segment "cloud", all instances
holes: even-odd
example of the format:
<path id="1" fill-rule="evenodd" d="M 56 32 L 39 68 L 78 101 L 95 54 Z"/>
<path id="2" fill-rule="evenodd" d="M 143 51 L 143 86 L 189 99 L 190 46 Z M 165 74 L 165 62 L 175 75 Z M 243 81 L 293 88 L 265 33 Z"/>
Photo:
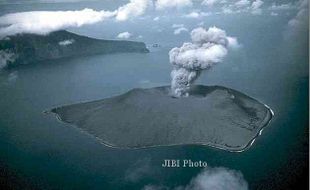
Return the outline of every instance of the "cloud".
<path id="1" fill-rule="evenodd" d="M 278 16 L 278 13 L 274 12 L 271 12 L 270 15 L 273 16 Z"/>
<path id="2" fill-rule="evenodd" d="M 91 9 L 85 9 L 78 11 L 42 11 L 24 12 L 9 14 L 0 17 L 0 26 L 2 26 L 0 29 L 0 36 L 13 35 L 19 33 L 27 33 L 46 34 L 50 32 L 71 27 L 79 27 L 88 24 L 92 24 L 106 19 L 114 16 L 116 12 L 104 11 L 95 11 Z"/>
<path id="3" fill-rule="evenodd" d="M 228 190 L 226 189 L 235 190 L 248 190 L 248 185 L 244 178 L 243 177 L 242 173 L 237 171 L 228 169 L 226 168 L 221 167 L 219 168 L 210 168 L 205 170 L 192 180 L 188 186 L 186 186 L 184 190 L 206 190 L 210 189 L 215 190 Z"/>
<path id="4" fill-rule="evenodd" d="M 200 26 L 203 26 L 205 24 L 202 20 L 202 22 L 200 22 L 196 25 Z"/>
<path id="5" fill-rule="evenodd" d="M 68 3 L 68 2 L 72 3 L 79 2 L 83 2 L 83 1 L 85 2 L 86 0 L 34 0 L 32 1 L 30 0 L 26 1 L 31 3 L 32 2 L 48 3 Z M 89 1 L 96 1 L 94 0 L 87 0 Z"/>
<path id="6" fill-rule="evenodd" d="M 236 7 L 240 8 L 245 7 L 249 5 L 250 5 L 250 1 L 248 0 L 240 0 L 236 2 L 235 5 Z"/>
<path id="7" fill-rule="evenodd" d="M 198 78 L 202 71 L 211 68 L 215 64 L 221 62 L 228 52 L 228 48 L 234 48 L 238 46 L 237 39 L 232 37 L 227 36 L 225 31 L 220 29 L 216 27 L 210 27 L 207 31 L 203 28 L 199 27 L 191 31 L 191 36 L 192 42 L 188 42 L 184 43 L 180 48 L 176 47 L 170 50 L 169 55 L 170 63 L 174 66 L 171 75 L 172 80 L 171 83 L 171 87 L 172 95 L 179 97 L 182 96 L 189 96 L 188 92 L 192 83 Z"/>
<path id="8" fill-rule="evenodd" d="M 203 0 L 201 4 L 202 5 L 206 6 L 211 7 L 220 2 L 219 0 Z"/>
<path id="9" fill-rule="evenodd" d="M 297 34 L 301 32 L 305 32 L 309 31 L 309 16 L 308 0 L 300 0 L 298 3 L 298 11 L 296 15 L 288 22 L 288 27 L 287 32 L 286 30 L 288 36 Z"/>
<path id="10" fill-rule="evenodd" d="M 151 5 L 151 1 L 147 0 L 129 0 L 131 1 L 127 4 L 118 8 L 116 18 L 117 20 L 122 21 L 126 20 L 129 18 L 139 16 L 145 13 L 146 10 L 149 5 Z"/>
<path id="11" fill-rule="evenodd" d="M 251 8 L 254 9 L 258 9 L 262 6 L 264 2 L 260 0 L 256 0 L 252 2 Z"/>
<path id="12" fill-rule="evenodd" d="M 196 18 L 200 17 L 200 14 L 198 12 L 194 11 L 190 13 L 185 15 L 185 17 L 190 18 Z"/>
<path id="13" fill-rule="evenodd" d="M 183 32 L 188 32 L 188 29 L 183 25 L 185 24 L 174 24 L 173 23 L 172 28 L 175 28 L 174 33 L 176 35 L 177 35 Z"/>
<path id="14" fill-rule="evenodd" d="M 168 190 L 170 189 L 164 186 L 151 185 L 147 185 L 143 187 L 142 190 Z"/>
<path id="15" fill-rule="evenodd" d="M 210 14 L 210 13 L 199 11 L 192 11 L 191 13 L 184 15 L 184 17 L 189 18 L 200 18 L 205 16 L 209 16 Z"/>
<path id="16" fill-rule="evenodd" d="M 158 17 L 156 17 L 152 20 L 157 21 L 161 18 L 157 16 Z"/>
<path id="17" fill-rule="evenodd" d="M 241 46 L 238 42 L 237 38 L 233 37 L 231 37 L 227 36 L 228 43 L 227 47 L 233 49 L 237 49 L 241 47 Z"/>
<path id="18" fill-rule="evenodd" d="M 179 27 L 181 28 L 178 28 L 174 30 L 174 34 L 177 35 L 183 32 L 188 32 L 188 29 L 184 27 Z"/>
<path id="19" fill-rule="evenodd" d="M 241 172 L 222 167 L 218 167 L 214 168 L 207 168 L 203 170 L 200 174 L 193 178 L 189 184 L 185 186 L 181 186 L 174 188 L 169 188 L 165 186 L 148 185 L 144 186 L 143 190 L 198 190 L 248 190 L 248 184 L 244 178 Z"/>
<path id="20" fill-rule="evenodd" d="M 225 14 L 231 14 L 235 12 L 231 9 L 231 8 L 227 6 L 223 6 L 222 8 L 222 12 Z"/>
<path id="21" fill-rule="evenodd" d="M 261 0 L 256 0 L 252 2 L 251 7 L 251 13 L 255 15 L 260 15 L 262 12 L 261 6 L 262 6 L 264 2 Z"/>
<path id="22" fill-rule="evenodd" d="M 145 178 L 153 175 L 154 169 L 152 169 L 151 164 L 151 159 L 149 158 L 145 158 L 137 161 L 130 167 L 126 170 L 124 178 L 126 181 L 135 183 L 141 180 L 141 179 L 145 179 Z"/>
<path id="23" fill-rule="evenodd" d="M 178 8 L 178 9 L 180 8 L 189 7 L 193 5 L 192 0 L 157 0 L 155 3 L 156 8 L 157 10 L 161 10 L 169 8 Z"/>
<path id="24" fill-rule="evenodd" d="M 12 52 L 11 52 L 7 50 L 0 50 L 0 70 L 6 67 L 10 64 L 15 62 L 15 61 L 18 57 L 17 55 Z"/>
<path id="25" fill-rule="evenodd" d="M 0 0 L 0 4 L 2 5 L 3 4 L 23 4 L 40 3 L 70 3 L 83 2 L 83 1 L 85 2 L 86 0 L 25 0 L 27 1 L 19 0 Z M 89 1 L 97 1 L 95 0 L 87 0 Z"/>
<path id="26" fill-rule="evenodd" d="M 250 8 L 248 7 L 250 6 L 246 6 L 246 1 L 240 0 L 242 1 L 236 1 L 235 3 L 229 4 L 224 4 L 221 9 L 222 9 L 222 13 L 227 14 L 232 14 L 244 12 L 248 12 Z"/>
<path id="27" fill-rule="evenodd" d="M 62 46 L 66 46 L 74 43 L 76 41 L 73 39 L 68 39 L 70 40 L 66 40 L 58 42 L 58 44 Z"/>
<path id="28" fill-rule="evenodd" d="M 13 13 L 5 15 L 0 17 L 0 38 L 9 35 L 13 35 L 19 33 L 24 33 L 47 34 L 51 32 L 72 27 L 80 27 L 84 25 L 92 24 L 100 22 L 109 19 L 114 18 L 119 21 L 123 21 L 128 19 L 134 17 L 138 16 L 144 13 L 147 7 L 149 0 L 130 0 L 130 2 L 114 11 L 106 11 L 104 10 L 98 11 L 91 9 L 86 8 L 82 10 L 70 11 L 39 11 L 25 12 Z"/>
<path id="29" fill-rule="evenodd" d="M 227 3 L 222 6 L 222 13 L 226 14 L 243 13 L 250 13 L 254 15 L 258 15 L 262 14 L 262 8 L 261 8 L 264 3 L 262 0 L 255 0 L 251 2 L 250 0 L 239 0 L 234 3 L 228 4 Z"/>
<path id="30" fill-rule="evenodd" d="M 119 33 L 117 36 L 117 38 L 122 39 L 127 39 L 131 37 L 133 35 L 131 33 L 127 32 L 121 32 L 123 33 Z"/>
<path id="31" fill-rule="evenodd" d="M 9 84 L 14 83 L 17 81 L 18 77 L 18 71 L 14 71 L 10 73 L 9 74 L 7 78 L 8 85 Z"/>
<path id="32" fill-rule="evenodd" d="M 281 4 L 278 5 L 274 3 L 273 2 L 272 6 L 271 6 L 267 9 L 275 11 L 282 10 L 287 10 L 294 9 L 297 7 L 295 6 L 291 3 Z"/>
<path id="33" fill-rule="evenodd" d="M 7 86 L 14 85 L 17 81 L 19 77 L 18 71 L 14 70 L 10 71 L 12 70 L 8 70 L 5 72 L 1 72 L 1 69 L 0 71 L 1 75 L 0 76 L 0 87 L 5 86 Z"/>
<path id="34" fill-rule="evenodd" d="M 184 24 L 174 24 L 173 23 L 172 28 L 179 28 L 184 27 Z"/>

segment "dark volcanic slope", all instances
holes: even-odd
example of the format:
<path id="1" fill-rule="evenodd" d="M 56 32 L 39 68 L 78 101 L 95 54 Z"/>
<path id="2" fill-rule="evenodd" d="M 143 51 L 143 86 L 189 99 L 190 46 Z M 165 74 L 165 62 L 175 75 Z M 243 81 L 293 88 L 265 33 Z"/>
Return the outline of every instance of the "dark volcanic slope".
<path id="1" fill-rule="evenodd" d="M 52 109 L 52 112 L 57 114 L 62 121 L 73 124 L 84 131 L 99 138 L 104 144 L 115 147 L 126 148 L 137 148 L 157 146 L 162 146 L 186 144 L 200 144 L 207 145 L 231 151 L 241 151 L 248 147 L 254 139 L 258 136 L 261 129 L 268 124 L 272 116 L 271 110 L 263 104 L 237 91 L 223 87 L 217 86 L 193 86 L 190 96 L 185 98 L 174 98 L 169 95 L 170 86 L 147 89 L 134 89 L 122 95 L 102 100 L 65 106 Z"/>
<path id="2" fill-rule="evenodd" d="M 98 54 L 105 54 L 125 52 L 140 52 L 144 53 L 148 52 L 148 50 L 143 42 L 124 41 L 112 40 L 104 40 L 96 39 L 78 35 L 67 31 L 57 31 L 51 33 L 47 35 L 27 34 L 19 34 L 12 36 L 5 37 L 4 39 L 0 40 L 0 55 L 5 53 L 11 56 L 7 65 L 11 66 L 19 64 L 25 64 L 38 61 L 57 59 L 61 58 L 78 56 L 82 56 Z M 6 55 L 2 55 L 4 57 Z"/>

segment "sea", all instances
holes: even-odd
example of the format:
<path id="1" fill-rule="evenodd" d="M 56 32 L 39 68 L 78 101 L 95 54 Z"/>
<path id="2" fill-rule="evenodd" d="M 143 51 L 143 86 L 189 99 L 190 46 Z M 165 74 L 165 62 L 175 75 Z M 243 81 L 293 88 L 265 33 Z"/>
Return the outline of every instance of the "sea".
<path id="1" fill-rule="evenodd" d="M 249 189 L 275 189 L 284 188 L 301 183 L 308 170 L 309 78 L 309 38 L 308 31 L 291 31 L 287 22 L 297 14 L 296 9 L 279 12 L 278 16 L 271 16 L 266 7 L 261 15 L 249 15 L 249 13 L 228 14 L 212 14 L 199 19 L 181 17 L 179 12 L 158 12 L 153 11 L 138 18 L 122 22 L 110 20 L 77 28 L 68 28 L 68 31 L 100 39 L 115 39 L 118 33 L 129 31 L 133 35 L 129 40 L 145 42 L 151 53 L 128 53 L 92 56 L 46 61 L 0 70 L 0 156 L 1 182 L 18 189 L 140 189 L 148 185 L 154 185 L 172 188 L 188 185 L 192 178 L 199 174 L 204 168 L 162 168 L 163 159 L 189 159 L 193 161 L 205 160 L 211 168 L 222 167 L 240 171 L 249 185 Z M 202 73 L 196 83 L 206 85 L 220 85 L 238 90 L 268 105 L 274 111 L 274 117 L 249 149 L 239 154 L 204 146 L 189 145 L 128 150 L 106 147 L 95 139 L 43 112 L 58 106 L 101 99 L 121 94 L 133 88 L 149 88 L 170 84 L 171 67 L 168 54 L 171 49 L 191 40 L 188 32 L 183 32 L 178 35 L 174 34 L 173 24 L 183 24 L 190 30 L 200 26 L 207 28 L 215 26 L 225 30 L 228 35 L 237 37 L 240 47 L 229 52 L 223 62 Z M 54 2 L 33 1 L 4 1 L 0 6 L 0 15 L 16 12 L 46 10 L 80 10 L 87 7 L 97 10 L 112 10 L 124 2 L 102 1 Z M 160 19 L 156 22 L 152 19 L 158 15 Z"/>

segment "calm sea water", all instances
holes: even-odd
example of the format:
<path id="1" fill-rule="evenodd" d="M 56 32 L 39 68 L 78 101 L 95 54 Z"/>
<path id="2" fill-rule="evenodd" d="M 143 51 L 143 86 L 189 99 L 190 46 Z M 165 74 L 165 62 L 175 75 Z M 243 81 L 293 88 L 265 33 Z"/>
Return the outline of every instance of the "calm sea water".
<path id="1" fill-rule="evenodd" d="M 133 41 L 139 35 L 143 36 L 141 40 L 150 46 L 154 43 L 160 44 L 160 48 L 150 48 L 151 52 L 147 54 L 122 54 L 106 55 L 51 61 L 21 66 L 14 69 L 0 71 L 0 161 L 8 170 L 16 172 L 19 177 L 36 186 L 46 189 L 139 189 L 148 184 L 175 186 L 187 184 L 201 169 L 186 168 L 170 169 L 161 168 L 161 162 L 165 159 L 174 158 L 178 159 L 205 160 L 212 167 L 221 166 L 241 171 L 252 189 L 268 184 L 270 179 L 281 181 L 296 170 L 302 170 L 308 159 L 307 149 L 308 123 L 308 33 L 286 39 L 284 35 L 288 21 L 295 13 L 290 13 L 275 18 L 264 14 L 257 17 L 248 17 L 242 14 L 233 16 L 211 16 L 206 19 L 196 21 L 171 17 L 163 21 L 159 25 L 153 24 L 146 25 L 152 17 L 125 23 L 108 22 L 71 30 L 77 33 L 99 38 L 114 38 L 120 32 L 129 31 L 134 34 Z M 65 124 L 59 122 L 53 117 L 42 112 L 56 106 L 110 97 L 138 87 L 146 88 L 170 84 L 170 67 L 167 53 L 172 47 L 179 46 L 190 38 L 186 33 L 175 36 L 171 27 L 172 23 L 181 23 L 192 29 L 203 20 L 205 28 L 215 25 L 226 30 L 229 35 L 237 37 L 242 46 L 239 50 L 231 52 L 223 63 L 204 73 L 196 83 L 208 85 L 221 85 L 239 90 L 269 105 L 275 113 L 275 117 L 250 149 L 242 153 L 232 153 L 201 146 L 183 146 L 152 148 L 139 150 L 121 150 L 108 148 L 100 144 L 92 138 Z M 53 10 L 78 9 L 87 7 L 100 9 L 106 7 L 99 3 L 85 3 L 67 4 L 51 4 L 1 5 L 1 14 L 12 12 L 32 10 Z M 285 171 L 286 167 L 293 170 Z M 108 8 L 116 6 L 111 4 Z"/>

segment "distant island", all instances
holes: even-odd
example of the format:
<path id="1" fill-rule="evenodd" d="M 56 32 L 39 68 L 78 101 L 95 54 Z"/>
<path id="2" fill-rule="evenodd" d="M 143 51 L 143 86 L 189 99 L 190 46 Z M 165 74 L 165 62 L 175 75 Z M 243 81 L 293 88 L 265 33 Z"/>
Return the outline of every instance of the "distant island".
<path id="1" fill-rule="evenodd" d="M 8 36 L 0 40 L 0 67 L 10 67 L 22 64 L 27 64 L 40 61 L 51 60 L 63 58 L 101 54 L 123 53 L 128 52 L 146 53 L 150 51 L 146 47 L 146 45 L 142 42 L 96 39 L 85 36 L 78 35 L 64 30 L 60 30 L 46 35 L 30 34 L 19 34 L 12 36 Z"/>
<path id="2" fill-rule="evenodd" d="M 252 145 L 256 137 L 260 135 L 262 130 L 271 120 L 273 113 L 269 107 L 250 97 L 238 91 L 224 87 L 218 86 L 213 86 L 193 85 L 190 90 L 190 97 L 173 97 L 170 93 L 170 86 L 157 87 L 148 89 L 133 89 L 128 92 L 121 95 L 101 100 L 84 103 L 80 103 L 54 108 L 49 112 L 57 114 L 57 118 L 64 122 L 72 124 L 86 133 L 91 135 L 104 144 L 111 147 L 122 148 L 140 148 L 161 146 L 182 145 L 205 145 L 234 152 L 244 151 Z"/>

